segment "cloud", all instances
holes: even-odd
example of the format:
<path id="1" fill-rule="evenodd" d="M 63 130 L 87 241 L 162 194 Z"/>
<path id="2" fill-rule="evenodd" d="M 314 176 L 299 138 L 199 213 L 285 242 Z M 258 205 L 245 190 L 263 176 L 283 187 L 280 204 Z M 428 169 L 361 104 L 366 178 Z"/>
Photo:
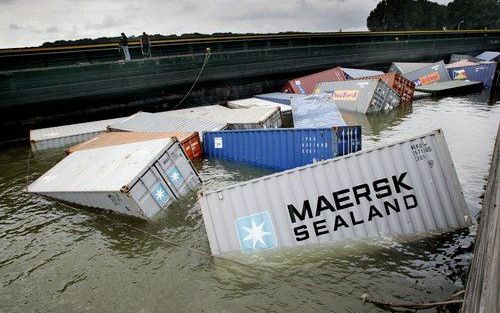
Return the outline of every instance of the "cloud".
<path id="1" fill-rule="evenodd" d="M 54 26 L 53 26 L 46 28 L 46 32 L 49 33 L 58 33 L 59 31 L 58 27 Z"/>
<path id="2" fill-rule="evenodd" d="M 8 28 L 0 28 L 0 47 L 38 46 L 44 42 L 65 39 L 92 38 L 118 36 L 122 31 L 129 35 L 139 35 L 144 31 L 151 34 L 178 34 L 198 32 L 207 34 L 219 32 L 248 33 L 259 33 L 293 31 L 336 31 L 341 28 L 346 31 L 351 30 L 366 30 L 366 19 L 369 13 L 380 0 L 289 0 L 278 3 L 268 0 L 204 0 L 143 0 L 139 3 L 135 0 L 88 0 L 84 1 L 74 0 L 47 0 L 43 1 L 23 0 L 0 0 L 0 4 L 10 4 L 0 9 L 0 19 Z M 9 25 L 16 25 L 23 20 L 22 28 L 13 28 Z M 442 3 L 450 1 L 438 0 Z M 53 25 L 57 20 L 57 28 Z"/>
<path id="3" fill-rule="evenodd" d="M 17 24 L 14 24 L 12 23 L 8 25 L 8 29 L 11 30 L 18 30 L 22 28 L 22 27 Z"/>

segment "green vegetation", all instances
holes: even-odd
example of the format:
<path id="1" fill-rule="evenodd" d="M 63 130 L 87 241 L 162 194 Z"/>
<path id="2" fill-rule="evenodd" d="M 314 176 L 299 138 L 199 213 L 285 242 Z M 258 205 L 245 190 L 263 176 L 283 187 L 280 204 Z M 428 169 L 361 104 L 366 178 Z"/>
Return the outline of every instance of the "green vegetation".
<path id="1" fill-rule="evenodd" d="M 437 3 L 426 0 L 382 0 L 370 13 L 367 20 L 367 26 L 369 30 L 374 31 L 397 30 L 419 30 L 454 29 L 496 29 L 500 28 L 500 1 L 496 0 L 455 0 L 446 5 L 441 5 Z"/>
<path id="2" fill-rule="evenodd" d="M 245 34 L 228 32 L 226 33 L 217 33 L 209 34 L 193 33 L 178 35 L 173 34 L 171 35 L 163 35 L 159 34 L 149 35 L 149 36 L 152 41 L 174 39 L 186 39 L 203 38 L 218 37 L 241 36 L 264 35 L 269 35 L 267 34 L 243 33 Z M 52 42 L 46 42 L 42 44 L 42 47 L 55 47 L 62 46 L 83 45 L 87 45 L 107 43 L 114 43 L 118 44 L 120 40 L 120 36 L 119 35 L 115 37 L 102 37 L 93 39 L 89 38 L 80 39 L 74 40 L 60 40 Z M 130 35 L 128 37 L 129 41 L 135 41 L 140 39 L 141 35 L 138 36 Z M 282 32 L 278 34 L 290 34 L 297 33 L 299 32 Z"/>

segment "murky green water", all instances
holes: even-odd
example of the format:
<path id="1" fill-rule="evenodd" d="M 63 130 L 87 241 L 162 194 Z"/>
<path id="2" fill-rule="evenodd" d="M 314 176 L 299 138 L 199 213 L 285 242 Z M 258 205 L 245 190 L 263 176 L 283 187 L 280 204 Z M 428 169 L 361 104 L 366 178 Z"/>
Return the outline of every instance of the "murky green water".
<path id="1" fill-rule="evenodd" d="M 445 298 L 463 287 L 463 279 L 471 256 L 474 228 L 434 236 L 349 242 L 333 247 L 272 252 L 245 260 L 251 266 L 245 266 L 226 260 L 217 259 L 166 243 L 171 240 L 183 246 L 209 251 L 199 206 L 194 193 L 149 223 L 96 210 L 71 209 L 41 198 L 24 193 L 27 171 L 27 144 L 2 150 L 0 157 L 0 312 L 294 312 L 380 312 L 384 310 L 358 300 L 363 293 L 389 300 L 425 301 Z M 469 207 L 477 214 L 497 127 L 500 120 L 500 105 L 488 106 L 480 95 L 436 100 L 422 100 L 415 102 L 412 109 L 395 112 L 385 116 L 349 116 L 364 127 L 364 148 L 408 137 L 438 128 L 443 128 Z M 196 164 L 205 182 L 205 189 L 264 175 L 269 172 L 230 163 L 204 160 Z M 38 177 L 63 157 L 63 150 L 56 150 L 30 156 L 30 179 Z"/>

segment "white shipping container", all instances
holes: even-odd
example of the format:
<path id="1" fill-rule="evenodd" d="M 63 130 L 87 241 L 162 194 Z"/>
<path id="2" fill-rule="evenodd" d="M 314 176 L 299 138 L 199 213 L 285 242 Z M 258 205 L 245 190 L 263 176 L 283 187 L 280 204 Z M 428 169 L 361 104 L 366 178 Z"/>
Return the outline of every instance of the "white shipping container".
<path id="1" fill-rule="evenodd" d="M 196 119 L 201 119 L 225 123 L 228 124 L 228 129 L 249 129 L 272 128 L 277 128 L 281 126 L 281 116 L 279 107 L 265 107 L 242 109 L 232 109 L 218 105 L 208 105 L 210 106 L 205 106 L 162 112 L 157 114 L 167 116 L 175 116 Z"/>
<path id="2" fill-rule="evenodd" d="M 91 207 L 105 209 L 142 218 L 149 219 L 168 206 L 174 201 L 198 186 L 201 182 L 195 169 L 187 158 L 176 138 L 166 138 L 107 147 L 77 151 L 69 155 L 34 182 L 28 186 L 27 191 L 47 197 Z"/>
<path id="3" fill-rule="evenodd" d="M 275 102 L 267 100 L 256 98 L 248 98 L 246 99 L 228 101 L 227 105 L 229 108 L 236 109 L 254 108 L 263 107 L 279 107 L 282 114 L 291 114 L 291 105 L 282 104 Z"/>
<path id="4" fill-rule="evenodd" d="M 325 244 L 340 240 L 399 234 L 410 234 L 451 229 L 472 224 L 470 213 L 466 205 L 444 136 L 441 130 L 396 143 L 301 167 L 241 183 L 218 190 L 198 193 L 212 254 L 223 255 L 239 251 L 250 253 L 258 250 L 291 247 L 302 245 Z"/>
<path id="5" fill-rule="evenodd" d="M 30 141 L 33 150 L 42 150 L 52 148 L 60 148 L 90 139 L 107 131 L 107 126 L 111 124 L 118 123 L 126 118 L 117 118 L 115 119 L 111 119 L 95 121 L 91 122 L 74 124 L 54 127 L 32 130 L 30 132 Z"/>

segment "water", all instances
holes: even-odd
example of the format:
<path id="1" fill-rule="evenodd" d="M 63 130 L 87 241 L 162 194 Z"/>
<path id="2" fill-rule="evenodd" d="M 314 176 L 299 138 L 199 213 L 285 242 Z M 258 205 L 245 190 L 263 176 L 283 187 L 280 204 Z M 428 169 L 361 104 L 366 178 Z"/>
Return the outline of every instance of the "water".
<path id="1" fill-rule="evenodd" d="M 471 256 L 474 227 L 440 235 L 390 239 L 386 238 L 344 243 L 335 247 L 291 250 L 268 253 L 244 260 L 248 265 L 212 258 L 196 252 L 168 244 L 165 240 L 171 240 L 183 246 L 208 251 L 209 247 L 195 193 L 164 212 L 153 221 L 147 222 L 94 210 L 69 208 L 45 199 L 24 193 L 27 171 L 27 144 L 2 150 L 0 161 L 0 312 L 284 312 L 385 312 L 359 299 L 363 293 L 390 301 L 425 301 L 443 299 L 463 288 L 464 278 Z M 364 148 L 405 138 L 438 128 L 443 128 L 469 208 L 477 215 L 500 115 L 500 105 L 487 106 L 483 97 L 475 95 L 466 97 L 415 101 L 412 109 L 402 110 L 383 116 L 349 116 L 364 127 Z M 232 163 L 203 160 L 196 163 L 207 189 L 264 175 L 270 172 Z M 35 179 L 64 156 L 62 148 L 30 156 L 30 177 Z"/>

